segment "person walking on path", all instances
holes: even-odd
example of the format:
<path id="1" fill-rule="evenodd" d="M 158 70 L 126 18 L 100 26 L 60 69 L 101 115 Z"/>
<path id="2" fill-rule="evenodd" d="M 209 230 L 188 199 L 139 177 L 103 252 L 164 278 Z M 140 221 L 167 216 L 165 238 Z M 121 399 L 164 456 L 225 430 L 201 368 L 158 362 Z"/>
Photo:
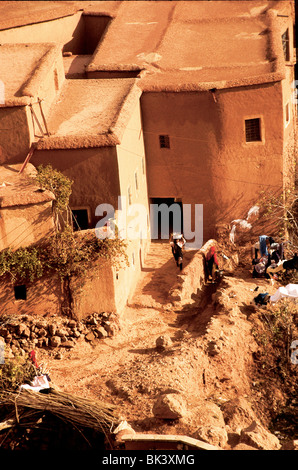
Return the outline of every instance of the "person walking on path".
<path id="1" fill-rule="evenodd" d="M 208 275 L 208 279 L 209 281 L 211 277 L 211 282 L 215 284 L 216 274 L 216 269 L 217 271 L 219 267 L 215 246 L 212 246 L 206 256 Z"/>
<path id="2" fill-rule="evenodd" d="M 183 234 L 176 234 L 174 233 L 171 237 L 170 244 L 172 248 L 172 252 L 177 265 L 180 269 L 180 272 L 183 268 L 183 248 L 186 242 L 185 237 L 184 239 Z"/>

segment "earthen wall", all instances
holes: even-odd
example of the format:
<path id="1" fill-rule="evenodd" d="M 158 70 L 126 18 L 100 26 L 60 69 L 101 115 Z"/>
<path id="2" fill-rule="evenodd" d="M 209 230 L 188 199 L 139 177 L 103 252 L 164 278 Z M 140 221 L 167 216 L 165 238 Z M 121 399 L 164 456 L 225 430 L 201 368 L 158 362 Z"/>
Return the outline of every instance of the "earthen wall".
<path id="1" fill-rule="evenodd" d="M 52 213 L 52 201 L 42 203 L 20 206 L 6 207 L 0 209 L 0 251 L 6 248 L 17 249 L 35 243 L 49 236 L 53 235 L 54 231 L 54 225 Z"/>
<path id="2" fill-rule="evenodd" d="M 99 204 L 106 203 L 112 204 L 116 209 L 120 188 L 116 152 L 114 147 L 100 147 L 102 148 L 72 149 L 40 150 L 35 151 L 31 161 L 35 166 L 51 164 L 52 167 L 60 171 L 73 181 L 70 203 L 71 208 L 88 208 L 90 212 L 90 222 L 92 227 L 95 227 L 96 222 L 99 220 L 95 215 L 96 208 Z"/>
<path id="3" fill-rule="evenodd" d="M 262 190 L 272 189 L 274 191 L 282 190 L 283 183 L 283 118 L 280 112 L 283 102 L 281 83 L 277 82 L 255 86 L 201 92 L 183 93 L 143 93 L 141 100 L 147 166 L 149 198 L 162 198 L 172 197 L 181 198 L 183 204 L 196 204 L 203 204 L 204 216 L 204 241 L 213 237 L 215 224 L 229 222 L 236 218 L 243 218 Z M 259 118 L 261 125 L 261 141 L 246 142 L 245 120 Z M 170 140 L 170 148 L 160 148 L 159 135 L 168 135 Z"/>

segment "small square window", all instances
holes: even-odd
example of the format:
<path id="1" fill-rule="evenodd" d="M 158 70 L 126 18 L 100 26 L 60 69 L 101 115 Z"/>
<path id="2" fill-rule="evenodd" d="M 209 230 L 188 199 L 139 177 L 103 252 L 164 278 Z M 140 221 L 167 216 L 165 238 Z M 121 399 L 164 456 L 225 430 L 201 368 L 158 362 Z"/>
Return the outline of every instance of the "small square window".
<path id="1" fill-rule="evenodd" d="M 14 291 L 15 299 L 18 300 L 26 300 L 27 298 L 27 289 L 25 285 L 17 285 L 15 286 L 14 287 Z"/>
<path id="2" fill-rule="evenodd" d="M 260 119 L 256 118 L 255 119 L 251 119 L 245 120 L 245 124 L 246 142 L 262 141 L 261 140 L 261 139 Z"/>
<path id="3" fill-rule="evenodd" d="M 170 148 L 170 140 L 168 135 L 159 135 L 160 148 Z"/>
<path id="4" fill-rule="evenodd" d="M 82 209 L 84 208 L 80 209 L 71 209 L 72 213 L 72 219 L 73 229 L 74 231 L 87 230 L 89 227 L 89 220 L 88 209 Z"/>

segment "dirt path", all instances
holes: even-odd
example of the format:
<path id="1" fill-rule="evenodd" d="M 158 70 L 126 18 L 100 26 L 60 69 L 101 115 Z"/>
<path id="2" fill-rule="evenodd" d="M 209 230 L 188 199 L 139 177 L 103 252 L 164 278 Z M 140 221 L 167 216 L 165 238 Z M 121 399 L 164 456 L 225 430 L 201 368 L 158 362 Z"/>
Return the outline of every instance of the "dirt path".
<path id="1" fill-rule="evenodd" d="M 155 399 L 161 391 L 177 390 L 187 397 L 189 409 L 195 409 L 199 402 L 209 397 L 227 400 L 250 393 L 249 362 L 247 358 L 251 357 L 251 326 L 249 322 L 250 305 L 256 286 L 263 290 L 271 287 L 266 280 L 253 280 L 248 267 L 239 267 L 233 275 L 227 277 L 218 285 L 205 285 L 200 302 L 195 302 L 182 308 L 176 308 L 168 302 L 168 292 L 175 282 L 179 272 L 167 243 L 158 243 L 154 242 L 148 255 L 134 296 L 121 315 L 121 330 L 113 337 L 99 340 L 93 345 L 83 340 L 79 340 L 73 349 L 65 352 L 61 360 L 53 359 L 44 353 L 44 361 L 49 370 L 54 385 L 64 391 L 80 396 L 112 403 L 116 405 L 122 417 L 132 424 L 135 430 L 152 432 L 192 434 L 196 425 L 194 419 L 189 414 L 186 420 L 179 422 L 176 428 L 168 430 L 166 423 L 153 419 L 152 408 Z M 162 353 L 156 350 L 156 338 L 168 335 L 172 341 L 172 347 Z M 221 348 L 221 353 L 213 357 L 208 356 L 208 344 L 213 341 Z M 217 294 L 221 295 L 222 309 L 215 306 L 212 297 L 217 288 Z M 190 261 L 194 253 L 189 251 L 185 256 L 185 265 Z"/>
<path id="2" fill-rule="evenodd" d="M 95 379 L 103 381 L 113 375 L 113 371 L 123 368 L 129 369 L 129 363 L 134 362 L 137 355 L 142 355 L 143 351 L 151 350 L 155 348 L 156 337 L 167 334 L 173 338 L 179 331 L 179 326 L 186 321 L 191 312 L 185 311 L 182 316 L 180 311 L 176 311 L 168 301 L 168 292 L 175 282 L 179 272 L 171 253 L 168 243 L 153 243 L 142 270 L 139 282 L 132 300 L 124 310 L 121 316 L 121 328 L 116 336 L 98 341 L 94 346 L 80 340 L 71 351 L 65 353 L 61 361 L 44 357 L 45 362 L 56 385 L 63 390 L 92 398 L 97 398 L 99 393 L 87 385 L 93 383 Z M 185 265 L 189 262 L 194 252 L 187 252 L 185 256 Z"/>

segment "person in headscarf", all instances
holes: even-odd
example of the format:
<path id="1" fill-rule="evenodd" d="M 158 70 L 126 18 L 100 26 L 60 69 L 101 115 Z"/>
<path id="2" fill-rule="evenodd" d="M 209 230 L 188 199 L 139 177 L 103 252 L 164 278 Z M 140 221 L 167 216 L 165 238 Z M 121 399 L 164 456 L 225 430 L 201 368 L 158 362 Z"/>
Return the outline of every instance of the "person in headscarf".
<path id="1" fill-rule="evenodd" d="M 215 246 L 212 246 L 206 256 L 207 267 L 208 273 L 208 279 L 212 278 L 211 279 L 212 283 L 216 282 L 215 281 L 216 275 L 216 270 L 218 270 L 219 266 L 216 251 Z"/>
<path id="2" fill-rule="evenodd" d="M 181 271 L 183 267 L 183 248 L 186 242 L 185 238 L 184 238 L 183 234 L 177 234 L 175 233 L 171 235 L 170 243 L 175 261 L 180 270 Z"/>

